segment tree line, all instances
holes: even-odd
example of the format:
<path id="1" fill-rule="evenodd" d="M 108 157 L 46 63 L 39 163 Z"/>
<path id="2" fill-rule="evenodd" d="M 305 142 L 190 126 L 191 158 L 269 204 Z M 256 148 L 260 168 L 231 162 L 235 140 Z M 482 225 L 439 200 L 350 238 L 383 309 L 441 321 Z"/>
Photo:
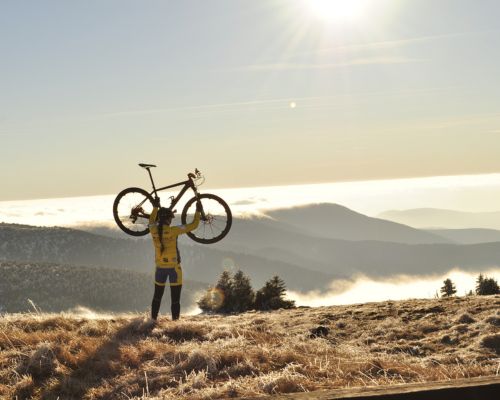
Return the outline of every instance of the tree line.
<path id="1" fill-rule="evenodd" d="M 263 287 L 255 292 L 251 285 L 250 278 L 239 269 L 233 276 L 230 271 L 224 270 L 220 276 L 215 286 L 208 289 L 203 296 L 197 303 L 199 307 L 203 312 L 217 313 L 239 313 L 251 310 L 258 310 L 262 311 L 271 310 L 295 308 L 295 302 L 291 300 L 285 299 L 286 290 L 286 286 L 283 280 L 278 276 L 274 276 L 266 282 Z"/>
<path id="2" fill-rule="evenodd" d="M 497 282 L 494 278 L 490 278 L 483 275 L 484 274 L 480 274 L 476 280 L 475 293 L 477 295 L 491 295 L 500 294 L 500 288 Z M 456 294 L 456 289 L 455 285 L 450 278 L 443 281 L 443 285 L 440 289 L 441 297 L 450 297 Z M 467 295 L 474 295 L 474 292 L 471 290 Z"/>

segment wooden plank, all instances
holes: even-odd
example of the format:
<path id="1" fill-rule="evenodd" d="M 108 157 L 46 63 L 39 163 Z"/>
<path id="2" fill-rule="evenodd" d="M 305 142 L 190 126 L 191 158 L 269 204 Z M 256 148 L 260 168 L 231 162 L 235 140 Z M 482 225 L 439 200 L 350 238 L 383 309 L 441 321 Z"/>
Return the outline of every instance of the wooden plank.
<path id="1" fill-rule="evenodd" d="M 326 390 L 302 393 L 285 394 L 261 397 L 249 397 L 241 398 L 241 400 L 261 400 L 265 399 L 272 400 L 335 400 L 342 399 L 365 400 L 479 400 L 500 399 L 500 376 L 495 376 L 491 377 L 483 377 L 446 381 L 370 387 L 359 387 L 346 389 Z"/>

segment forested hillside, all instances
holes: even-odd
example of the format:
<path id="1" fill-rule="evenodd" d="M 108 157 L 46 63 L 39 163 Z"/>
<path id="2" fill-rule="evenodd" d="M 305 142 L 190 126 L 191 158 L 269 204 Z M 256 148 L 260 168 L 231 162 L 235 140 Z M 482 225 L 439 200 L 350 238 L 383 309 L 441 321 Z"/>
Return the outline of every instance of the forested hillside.
<path id="1" fill-rule="evenodd" d="M 0 262 L 0 312 L 13 312 L 36 311 L 34 307 L 29 301 L 30 299 L 36 308 L 48 312 L 54 312 L 65 311 L 80 306 L 91 308 L 100 311 L 115 311 L 120 312 L 147 311 L 151 303 L 153 291 L 153 275 L 134 271 L 97 267 L 72 266 L 49 263 Z M 206 285 L 198 282 L 187 280 L 182 295 L 182 302 L 184 310 L 195 305 L 195 293 L 204 289 Z M 169 296 L 166 295 L 162 310 L 169 313 Z"/>

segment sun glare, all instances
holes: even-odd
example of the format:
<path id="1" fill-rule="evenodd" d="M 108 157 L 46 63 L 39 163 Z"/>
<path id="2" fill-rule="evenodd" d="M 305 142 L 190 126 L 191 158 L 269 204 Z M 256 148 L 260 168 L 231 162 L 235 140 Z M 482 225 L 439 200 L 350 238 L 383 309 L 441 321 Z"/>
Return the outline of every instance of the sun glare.
<path id="1" fill-rule="evenodd" d="M 339 22 L 355 20 L 362 16 L 366 8 L 367 0 L 304 0 L 306 6 L 313 15 L 319 19 L 328 22 Z"/>

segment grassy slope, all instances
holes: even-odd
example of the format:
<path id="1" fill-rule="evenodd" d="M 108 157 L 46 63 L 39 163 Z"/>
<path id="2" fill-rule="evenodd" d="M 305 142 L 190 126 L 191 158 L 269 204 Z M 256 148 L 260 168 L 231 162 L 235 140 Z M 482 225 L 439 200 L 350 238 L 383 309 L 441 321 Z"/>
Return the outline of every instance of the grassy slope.
<path id="1" fill-rule="evenodd" d="M 0 318 L 0 398 L 46 398 L 127 399 L 149 393 L 151 398 L 178 399 L 201 399 L 311 390 L 327 388 L 441 380 L 498 374 L 498 357 L 500 353 L 500 296 L 478 297 L 443 300 L 415 300 L 280 311 L 271 313 L 250 313 L 230 317 L 212 316 L 184 317 L 176 323 L 164 319 L 154 328 L 139 315 L 97 319 L 80 318 L 76 316 L 11 314 Z M 310 331 L 321 326 L 329 329 L 325 336 L 315 337 Z"/>

